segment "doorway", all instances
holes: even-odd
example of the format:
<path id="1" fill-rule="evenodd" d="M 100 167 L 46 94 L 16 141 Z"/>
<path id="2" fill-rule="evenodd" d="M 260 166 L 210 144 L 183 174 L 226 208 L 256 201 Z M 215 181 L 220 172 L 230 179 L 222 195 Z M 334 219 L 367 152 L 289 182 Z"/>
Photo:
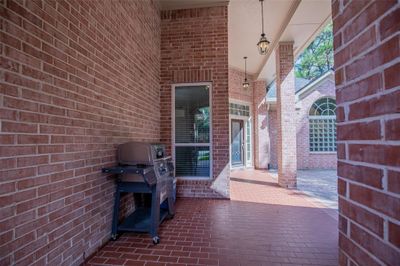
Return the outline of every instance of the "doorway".
<path id="1" fill-rule="evenodd" d="M 239 120 L 233 119 L 231 121 L 231 162 L 232 166 L 243 166 L 244 164 L 244 125 L 243 120 Z"/>

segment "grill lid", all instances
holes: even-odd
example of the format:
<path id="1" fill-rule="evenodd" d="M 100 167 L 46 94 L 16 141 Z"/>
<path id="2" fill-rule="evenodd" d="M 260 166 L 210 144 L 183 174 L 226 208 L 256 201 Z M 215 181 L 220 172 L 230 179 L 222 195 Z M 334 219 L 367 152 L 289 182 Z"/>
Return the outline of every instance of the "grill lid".
<path id="1" fill-rule="evenodd" d="M 117 150 L 119 164 L 124 165 L 154 165 L 155 160 L 164 158 L 165 154 L 165 146 L 162 144 L 153 144 L 142 142 L 137 142 L 133 141 L 122 144 L 118 146 L 118 152 Z"/>

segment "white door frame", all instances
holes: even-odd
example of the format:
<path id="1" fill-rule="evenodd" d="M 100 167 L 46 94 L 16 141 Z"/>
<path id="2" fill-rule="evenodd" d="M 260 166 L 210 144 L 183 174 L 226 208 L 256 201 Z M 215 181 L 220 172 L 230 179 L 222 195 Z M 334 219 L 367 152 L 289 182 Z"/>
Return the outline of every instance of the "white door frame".
<path id="1" fill-rule="evenodd" d="M 249 106 L 249 112 L 250 116 L 249 117 L 245 116 L 231 115 L 229 110 L 229 164 L 231 169 L 240 168 L 250 168 L 254 167 L 253 142 L 253 129 L 254 128 L 250 127 L 250 148 L 251 160 L 250 164 L 247 164 L 247 142 L 246 138 L 247 136 L 246 127 L 249 122 L 250 118 L 253 124 L 254 123 L 254 119 L 252 115 L 252 107 L 250 103 L 238 100 L 231 99 L 230 98 L 229 103 L 239 104 L 247 106 Z M 242 120 L 243 122 L 244 138 L 245 139 L 244 144 L 245 148 L 243 152 L 244 152 L 244 159 L 243 166 L 236 166 L 232 165 L 231 157 L 232 149 L 232 145 L 231 141 L 232 135 L 232 131 L 231 126 L 232 120 Z"/>

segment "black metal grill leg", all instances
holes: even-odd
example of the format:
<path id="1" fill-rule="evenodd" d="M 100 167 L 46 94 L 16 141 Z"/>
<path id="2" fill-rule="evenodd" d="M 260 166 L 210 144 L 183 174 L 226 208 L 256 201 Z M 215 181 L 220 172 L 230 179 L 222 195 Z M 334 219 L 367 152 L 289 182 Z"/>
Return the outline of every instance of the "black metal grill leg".
<path id="1" fill-rule="evenodd" d="M 153 186 L 152 188 L 151 215 L 151 220 L 150 233 L 154 244 L 158 244 L 160 240 L 158 234 L 158 230 L 160 219 L 160 193 L 157 188 L 157 186 Z"/>
<path id="2" fill-rule="evenodd" d="M 118 222 L 120 203 L 120 197 L 119 184 L 117 184 L 116 189 L 115 199 L 114 206 L 113 214 L 112 227 L 112 232 L 111 236 L 112 240 L 116 240 L 117 239 L 118 227 Z"/>
<path id="3" fill-rule="evenodd" d="M 167 199 L 168 203 L 168 213 L 170 218 L 174 217 L 175 213 L 175 208 L 174 204 L 173 199 L 174 198 L 170 197 Z"/>

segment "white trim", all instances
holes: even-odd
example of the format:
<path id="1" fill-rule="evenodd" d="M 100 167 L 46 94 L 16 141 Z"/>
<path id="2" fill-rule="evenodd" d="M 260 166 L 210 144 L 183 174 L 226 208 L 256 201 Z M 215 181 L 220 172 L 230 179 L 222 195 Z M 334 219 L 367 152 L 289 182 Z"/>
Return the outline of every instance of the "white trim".
<path id="1" fill-rule="evenodd" d="M 312 103 L 309 107 L 307 112 L 309 119 L 335 119 L 336 121 L 336 114 L 337 106 L 335 97 L 331 96 L 327 95 L 329 96 L 322 96 L 312 102 Z M 335 101 L 335 115 L 310 115 L 311 108 L 313 108 L 314 104 L 321 99 L 330 99 Z"/>
<path id="2" fill-rule="evenodd" d="M 253 156 L 254 158 L 253 151 L 253 131 L 252 127 L 253 127 L 254 120 L 252 116 L 251 116 L 246 120 L 245 125 L 245 138 L 247 137 L 247 130 L 246 128 L 250 122 L 249 128 L 250 130 L 249 137 L 250 135 L 250 160 L 248 160 L 247 155 L 248 152 L 247 147 L 247 139 L 245 139 L 245 155 L 246 155 L 245 162 L 245 166 L 248 167 L 253 167 Z"/>
<path id="3" fill-rule="evenodd" d="M 294 53 L 295 60 L 295 62 L 298 58 L 305 50 L 316 38 L 331 21 L 332 23 L 331 11 L 330 13 L 324 20 L 320 25 L 309 37 L 306 42 L 304 42 L 301 46 L 297 48 L 295 54 Z"/>
<path id="4" fill-rule="evenodd" d="M 318 78 L 308 84 L 304 87 L 300 89 L 300 90 L 296 92 L 296 102 L 308 96 L 303 94 L 307 94 L 310 90 L 314 88 L 318 85 L 324 81 L 328 78 L 329 78 L 332 82 L 334 78 L 333 77 L 334 73 L 331 69 L 324 74 Z"/>
<path id="5" fill-rule="evenodd" d="M 310 120 L 315 119 L 336 119 L 336 115 L 331 115 L 327 116 L 321 115 L 323 116 L 319 115 L 320 116 L 309 115 L 309 119 L 312 119 Z"/>
<path id="6" fill-rule="evenodd" d="M 332 155 L 337 154 L 337 152 L 329 151 L 331 152 L 327 151 L 325 152 L 321 151 L 321 152 L 314 151 L 310 152 L 312 151 L 308 152 L 311 154 L 320 155 L 324 155 L 324 154 L 328 155 Z"/>
<path id="7" fill-rule="evenodd" d="M 211 144 L 209 143 L 175 143 L 173 144 L 177 147 L 211 147 Z"/>
<path id="8" fill-rule="evenodd" d="M 274 39 L 270 45 L 268 51 L 267 55 L 264 56 L 264 59 L 257 71 L 257 80 L 264 77 L 260 77 L 260 75 L 271 56 L 275 51 L 276 46 L 277 47 L 278 43 L 283 41 L 281 39 L 284 33 L 295 13 L 301 2 L 301 0 L 294 0 L 291 5 L 279 29 L 278 34 L 276 34 Z"/>
<path id="9" fill-rule="evenodd" d="M 323 75 L 307 84 L 307 85 L 296 92 L 295 93 L 295 99 L 296 103 L 300 101 L 309 95 L 308 93 L 318 85 L 327 79 L 333 82 L 334 82 L 334 73 L 331 69 L 324 74 Z M 274 97 L 267 97 L 267 103 L 274 104 L 278 103 L 277 102 L 277 98 L 276 96 Z M 334 99 L 334 96 L 323 96 L 326 97 L 330 97 Z"/>
<path id="10" fill-rule="evenodd" d="M 239 116 L 235 116 L 231 117 L 230 115 L 229 122 L 229 158 L 230 168 L 237 168 L 242 167 L 242 168 L 246 166 L 246 145 L 244 145 L 245 148 L 243 152 L 243 160 L 242 164 L 233 165 L 231 159 L 232 151 L 231 153 L 232 145 L 232 137 L 231 133 L 232 127 L 232 120 L 239 120 L 243 122 L 243 134 L 244 132 L 243 138 L 244 138 L 243 142 L 245 143 L 245 128 L 246 122 L 248 117 Z"/>
<path id="11" fill-rule="evenodd" d="M 229 109 L 229 164 L 231 169 L 250 168 L 254 167 L 254 160 L 253 149 L 254 151 L 253 142 L 254 142 L 253 137 L 253 130 L 251 125 L 250 129 L 250 149 L 251 157 L 250 164 L 247 164 L 247 149 L 246 134 L 247 136 L 246 127 L 249 120 L 251 120 L 254 124 L 254 120 L 252 111 L 252 104 L 248 102 L 234 99 L 229 99 L 229 104 L 232 103 L 244 105 L 249 107 L 249 116 L 231 115 Z M 231 140 L 232 136 L 231 127 L 232 120 L 242 120 L 243 122 L 244 140 L 244 158 L 243 165 L 233 165 L 231 159 L 231 153 L 232 145 Z"/>
<path id="12" fill-rule="evenodd" d="M 199 176 L 179 176 L 178 179 L 191 180 L 209 180 L 213 179 L 213 133 L 212 129 L 213 117 L 212 107 L 213 103 L 212 98 L 212 82 L 200 82 L 198 83 L 177 83 L 171 85 L 171 124 L 172 122 L 171 131 L 172 129 L 171 136 L 171 145 L 172 159 L 175 165 L 176 165 L 175 151 L 175 147 L 183 147 L 187 146 L 192 147 L 209 147 L 210 155 L 210 176 L 203 177 Z M 210 143 L 175 143 L 175 87 L 194 87 L 196 86 L 208 86 L 209 96 L 209 104 L 210 126 Z"/>
<path id="13" fill-rule="evenodd" d="M 229 103 L 239 104 L 247 106 L 249 106 L 251 110 L 251 106 L 252 103 L 247 101 L 239 100 L 231 98 L 229 98 Z"/>

